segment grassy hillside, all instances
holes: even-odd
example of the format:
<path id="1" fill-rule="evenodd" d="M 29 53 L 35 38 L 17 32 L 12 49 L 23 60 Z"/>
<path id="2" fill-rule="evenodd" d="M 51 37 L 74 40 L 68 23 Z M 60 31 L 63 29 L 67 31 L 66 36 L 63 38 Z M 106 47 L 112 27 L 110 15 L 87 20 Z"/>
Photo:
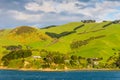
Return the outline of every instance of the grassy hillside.
<path id="1" fill-rule="evenodd" d="M 46 49 L 55 51 L 59 51 L 63 53 L 68 53 L 73 52 L 73 54 L 80 55 L 86 57 L 104 57 L 106 59 L 115 52 L 112 51 L 112 48 L 119 49 L 120 49 L 120 45 L 118 45 L 120 40 L 120 37 L 118 35 L 120 34 L 119 30 L 120 30 L 119 24 L 112 24 L 104 28 L 102 27 L 105 25 L 111 22 L 94 23 L 84 23 L 86 24 L 79 22 L 72 22 L 74 23 L 70 23 L 56 27 L 47 29 L 41 29 L 46 32 L 46 31 L 49 32 L 59 33 L 66 31 L 71 31 L 76 27 L 82 24 L 84 24 L 84 27 L 82 27 L 76 30 L 76 33 L 71 34 L 60 38 L 58 42 L 54 44 L 53 44 L 50 46 L 45 47 Z M 105 35 L 105 37 L 97 39 L 91 41 L 86 45 L 79 48 L 75 50 L 72 50 L 70 48 L 70 44 L 74 41 L 81 40 L 85 40 L 91 37 L 94 37 L 99 36 L 101 35 Z M 74 52 L 75 51 L 75 54 Z"/>
<path id="2" fill-rule="evenodd" d="M 39 31 L 40 30 L 32 27 L 26 26 L 19 26 L 21 27 L 17 27 L 14 29 L 8 29 L 0 30 L 0 58 L 4 55 L 6 54 L 4 54 L 5 48 L 3 48 L 3 46 L 16 45 L 20 45 L 25 46 L 29 43 L 36 42 L 44 41 L 51 40 L 51 38 L 43 33 Z"/>
<path id="3" fill-rule="evenodd" d="M 119 50 L 120 48 L 120 35 L 119 37 L 120 31 L 120 24 L 112 24 L 105 27 L 103 26 L 109 23 L 111 22 L 92 23 L 73 22 L 72 22 L 63 25 L 46 28 L 41 29 L 37 29 L 30 27 L 26 26 L 18 27 L 14 29 L 8 30 L 0 30 L 0 56 L 1 58 L 4 54 L 3 55 L 4 48 L 3 50 L 2 46 L 9 45 L 19 45 L 19 44 L 24 46 L 25 45 L 32 47 L 33 49 L 37 49 L 41 50 L 44 49 L 50 51 L 57 51 L 64 54 L 75 55 L 77 55 L 85 57 L 103 57 L 104 61 L 105 60 L 110 56 L 113 55 L 114 51 L 112 50 L 113 48 Z M 74 42 L 78 42 L 86 40 L 92 38 L 90 37 L 97 38 L 97 39 L 90 40 L 86 45 L 83 45 L 77 48 L 73 49 L 71 49 L 70 45 Z M 63 32 L 69 32 L 71 31 L 76 31 L 73 33 L 69 34 L 65 34 L 64 36 L 57 38 L 50 38 L 50 36 L 44 33 L 49 32 L 59 35 L 63 35 Z M 34 55 L 38 55 L 39 53 L 34 52 L 33 56 Z M 98 38 L 97 37 L 101 36 L 104 35 L 104 37 Z M 82 25 L 84 26 L 81 26 Z"/>
<path id="4" fill-rule="evenodd" d="M 72 31 L 74 28 L 83 24 L 82 22 L 73 22 L 69 23 L 62 25 L 54 27 L 52 27 L 48 29 L 41 29 L 41 31 L 45 32 L 49 32 L 60 33 L 66 31 Z"/>
<path id="5" fill-rule="evenodd" d="M 46 40 L 51 38 L 38 30 L 40 29 L 32 28 L 34 27 L 25 26 L 21 26 L 19 27 L 18 27 L 10 31 L 9 36 L 8 34 L 9 39 L 13 39 L 23 44 L 31 43 L 32 42 Z"/>

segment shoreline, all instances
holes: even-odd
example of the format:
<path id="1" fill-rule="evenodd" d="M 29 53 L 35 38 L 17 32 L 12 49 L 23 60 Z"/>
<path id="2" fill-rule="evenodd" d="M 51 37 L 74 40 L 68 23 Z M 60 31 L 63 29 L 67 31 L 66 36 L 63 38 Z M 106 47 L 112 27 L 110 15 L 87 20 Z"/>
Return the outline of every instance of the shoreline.
<path id="1" fill-rule="evenodd" d="M 24 71 L 37 71 L 50 72 L 57 72 L 66 71 L 64 72 L 69 71 L 120 71 L 120 69 L 52 69 L 48 68 L 44 69 L 40 69 L 28 68 L 30 69 L 22 68 L 17 69 L 19 68 L 12 68 L 0 67 L 0 70 L 11 70 Z"/>

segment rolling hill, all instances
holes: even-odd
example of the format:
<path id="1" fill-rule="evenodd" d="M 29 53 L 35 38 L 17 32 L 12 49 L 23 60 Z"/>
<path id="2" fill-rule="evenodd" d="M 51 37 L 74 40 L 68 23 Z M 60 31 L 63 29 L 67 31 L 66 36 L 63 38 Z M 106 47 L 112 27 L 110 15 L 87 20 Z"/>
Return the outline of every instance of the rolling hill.
<path id="1" fill-rule="evenodd" d="M 114 51 L 112 49 L 120 50 L 120 28 L 120 24 L 118 23 L 114 23 L 106 21 L 106 22 L 97 23 L 95 22 L 88 23 L 78 22 L 73 22 L 62 25 L 56 26 L 49 26 L 48 28 L 44 28 L 38 29 L 31 27 L 27 26 L 23 26 L 17 27 L 14 29 L 4 30 L 0 30 L 0 52 L 1 58 L 3 54 L 4 55 L 2 46 L 9 45 L 17 45 L 19 44 L 24 46 L 25 45 L 32 47 L 33 49 L 37 49 L 42 50 L 42 49 L 50 51 L 57 51 L 63 54 L 74 55 L 72 54 L 77 55 L 85 57 L 103 57 L 104 61 L 105 60 L 110 56 L 113 55 Z M 34 55 L 38 54 L 36 53 L 32 54 Z"/>
<path id="2" fill-rule="evenodd" d="M 40 30 L 29 26 L 19 26 L 21 27 L 16 27 L 16 28 L 11 30 L 8 35 L 9 39 L 13 39 L 23 44 L 25 44 L 37 41 L 46 40 L 50 38 L 50 37 L 43 33 L 39 31 Z"/>

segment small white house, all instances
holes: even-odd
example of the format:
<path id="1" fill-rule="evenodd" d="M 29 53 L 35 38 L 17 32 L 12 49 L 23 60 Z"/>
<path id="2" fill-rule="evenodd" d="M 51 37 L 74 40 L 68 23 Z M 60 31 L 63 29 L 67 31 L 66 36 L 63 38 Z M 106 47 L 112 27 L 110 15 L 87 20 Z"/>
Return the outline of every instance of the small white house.
<path id="1" fill-rule="evenodd" d="M 33 56 L 34 59 L 40 59 L 42 57 L 40 56 Z"/>

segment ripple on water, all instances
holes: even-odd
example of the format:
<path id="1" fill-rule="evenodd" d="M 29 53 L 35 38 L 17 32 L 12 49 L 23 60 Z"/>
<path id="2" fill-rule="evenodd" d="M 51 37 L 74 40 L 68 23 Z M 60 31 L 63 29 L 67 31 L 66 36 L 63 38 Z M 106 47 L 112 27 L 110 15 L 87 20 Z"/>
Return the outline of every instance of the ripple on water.
<path id="1" fill-rule="evenodd" d="M 47 72 L 31 71 L 22 71 L 6 70 L 0 70 L 0 80 L 120 80 L 120 71 L 76 71 L 60 72 Z"/>

